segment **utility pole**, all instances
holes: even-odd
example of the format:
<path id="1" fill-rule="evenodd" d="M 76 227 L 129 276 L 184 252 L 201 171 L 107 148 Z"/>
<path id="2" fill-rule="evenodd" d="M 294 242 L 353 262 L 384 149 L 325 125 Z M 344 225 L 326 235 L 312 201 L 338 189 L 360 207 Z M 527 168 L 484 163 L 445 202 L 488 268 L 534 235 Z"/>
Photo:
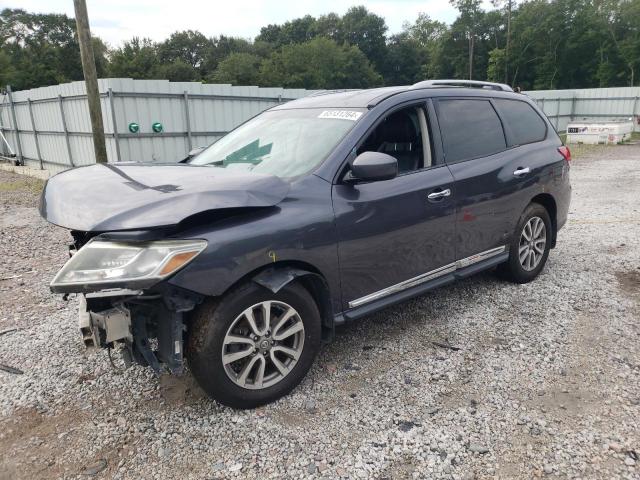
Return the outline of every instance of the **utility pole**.
<path id="1" fill-rule="evenodd" d="M 96 69 L 89 24 L 86 0 L 74 0 L 74 5 L 78 39 L 80 47 L 81 58 L 86 87 L 88 104 L 91 122 L 95 155 L 97 163 L 107 163 L 107 158 L 105 142 L 104 130 L 98 86 Z"/>

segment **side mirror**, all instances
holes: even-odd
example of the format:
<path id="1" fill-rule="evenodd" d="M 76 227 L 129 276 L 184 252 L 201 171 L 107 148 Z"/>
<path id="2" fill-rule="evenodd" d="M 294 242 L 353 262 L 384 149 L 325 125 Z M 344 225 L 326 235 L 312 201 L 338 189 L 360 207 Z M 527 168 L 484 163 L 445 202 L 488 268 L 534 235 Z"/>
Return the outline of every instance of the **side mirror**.
<path id="1" fill-rule="evenodd" d="M 363 152 L 353 161 L 350 171 L 346 180 L 353 182 L 368 182 L 386 180 L 391 179 L 396 177 L 398 173 L 398 163 L 396 158 L 387 154 L 379 152 Z"/>

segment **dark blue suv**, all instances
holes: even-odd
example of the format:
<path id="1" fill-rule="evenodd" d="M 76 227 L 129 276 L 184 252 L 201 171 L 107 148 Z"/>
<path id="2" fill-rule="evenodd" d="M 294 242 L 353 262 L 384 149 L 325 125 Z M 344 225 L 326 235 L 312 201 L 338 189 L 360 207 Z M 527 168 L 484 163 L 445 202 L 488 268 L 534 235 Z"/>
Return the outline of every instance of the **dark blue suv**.
<path id="1" fill-rule="evenodd" d="M 320 93 L 278 106 L 256 116 L 199 153 L 177 164 L 137 163 L 98 165 L 70 170 L 49 179 L 41 200 L 41 213 L 48 221 L 72 230 L 71 258 L 51 283 L 53 293 L 80 293 L 80 328 L 86 345 L 120 350 L 125 360 L 176 373 L 182 372 L 184 356 L 201 387 L 221 403 L 246 409 L 275 400 L 295 388 L 309 369 L 323 341 L 332 339 L 335 326 L 494 266 L 503 276 L 519 283 L 530 282 L 540 273 L 567 217 L 571 189 L 569 181 L 570 154 L 542 112 L 526 97 L 501 84 L 445 80 L 421 82 L 412 86 Z"/>

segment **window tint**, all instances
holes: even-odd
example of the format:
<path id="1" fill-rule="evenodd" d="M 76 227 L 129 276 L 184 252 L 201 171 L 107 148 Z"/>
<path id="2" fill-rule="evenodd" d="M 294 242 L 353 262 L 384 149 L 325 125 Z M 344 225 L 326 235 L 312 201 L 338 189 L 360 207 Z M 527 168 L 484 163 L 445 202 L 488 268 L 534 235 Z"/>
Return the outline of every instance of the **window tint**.
<path id="1" fill-rule="evenodd" d="M 408 107 L 395 112 L 385 118 L 364 141 L 357 150 L 357 155 L 366 151 L 383 152 L 396 158 L 398 162 L 398 169 L 400 174 L 418 170 L 428 166 L 423 154 L 423 143 L 428 142 L 428 134 L 423 137 L 421 127 L 420 114 L 424 115 L 420 107 Z"/>
<path id="2" fill-rule="evenodd" d="M 490 102 L 486 100 L 464 99 L 438 100 L 438 115 L 446 161 L 453 162 L 489 155 L 505 150 L 506 144 L 501 122 Z"/>
<path id="3" fill-rule="evenodd" d="M 513 136 L 513 144 L 520 145 L 540 141 L 546 137 L 546 124 L 530 105 L 521 101 L 501 99 L 494 99 L 495 104 L 499 112 Z"/>

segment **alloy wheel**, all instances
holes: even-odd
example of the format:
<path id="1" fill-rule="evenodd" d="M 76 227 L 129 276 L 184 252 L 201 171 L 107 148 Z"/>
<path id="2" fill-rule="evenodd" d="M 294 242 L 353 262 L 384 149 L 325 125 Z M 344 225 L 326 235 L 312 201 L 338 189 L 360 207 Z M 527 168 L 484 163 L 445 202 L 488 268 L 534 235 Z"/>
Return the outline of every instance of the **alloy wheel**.
<path id="1" fill-rule="evenodd" d="M 247 308 L 233 321 L 224 338 L 222 350 L 222 360 L 227 376 L 238 386 L 248 389 L 261 389 L 271 387 L 287 376 L 298 362 L 304 346 L 304 325 L 298 312 L 288 304 L 278 301 L 265 301 Z"/>
<path id="2" fill-rule="evenodd" d="M 540 263 L 544 255 L 546 246 L 546 227 L 544 221 L 539 217 L 535 216 L 530 218 L 524 226 L 521 235 L 518 250 L 519 261 L 524 270 L 531 271 L 535 269 Z"/>

